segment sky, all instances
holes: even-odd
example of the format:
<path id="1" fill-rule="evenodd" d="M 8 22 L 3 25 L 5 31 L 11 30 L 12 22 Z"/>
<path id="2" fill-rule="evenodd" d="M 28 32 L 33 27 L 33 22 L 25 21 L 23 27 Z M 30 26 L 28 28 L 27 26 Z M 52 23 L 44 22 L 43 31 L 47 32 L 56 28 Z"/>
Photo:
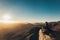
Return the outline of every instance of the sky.
<path id="1" fill-rule="evenodd" d="M 6 14 L 10 15 L 12 18 L 11 20 L 23 22 L 40 22 L 53 21 L 60 21 L 60 1 L 58 0 L 0 0 L 0 19 L 1 21 L 2 16 Z"/>

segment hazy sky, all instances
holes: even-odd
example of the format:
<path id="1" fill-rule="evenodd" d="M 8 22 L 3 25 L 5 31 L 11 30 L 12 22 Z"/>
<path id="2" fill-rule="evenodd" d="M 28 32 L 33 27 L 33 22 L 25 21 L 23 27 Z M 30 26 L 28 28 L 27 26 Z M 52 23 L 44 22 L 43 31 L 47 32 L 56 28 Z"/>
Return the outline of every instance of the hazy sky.
<path id="1" fill-rule="evenodd" d="M 4 14 L 8 14 L 13 18 L 10 20 L 13 20 L 25 22 L 25 21 L 28 22 L 39 22 L 52 21 L 59 21 L 60 19 L 60 1 L 58 0 L 39 0 L 41 1 L 37 0 L 0 0 L 0 18 L 1 20 L 1 16 L 6 15 Z"/>

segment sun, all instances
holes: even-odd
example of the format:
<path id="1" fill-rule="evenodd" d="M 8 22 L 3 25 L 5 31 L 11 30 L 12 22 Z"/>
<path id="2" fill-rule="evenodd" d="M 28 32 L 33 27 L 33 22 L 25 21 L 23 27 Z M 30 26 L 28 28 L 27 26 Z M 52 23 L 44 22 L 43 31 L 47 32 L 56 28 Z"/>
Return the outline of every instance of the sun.
<path id="1" fill-rule="evenodd" d="M 8 21 L 12 18 L 8 15 L 4 15 L 2 18 L 4 19 L 2 20 Z"/>
<path id="2" fill-rule="evenodd" d="M 14 21 L 12 16 L 10 15 L 5 15 L 7 14 L 4 15 L 0 18 L 2 18 L 0 21 L 2 23 L 19 23 L 19 21 Z"/>
<path id="3" fill-rule="evenodd" d="M 11 22 L 11 16 L 9 15 L 3 15 L 2 17 L 2 21 L 1 22 L 7 23 Z"/>

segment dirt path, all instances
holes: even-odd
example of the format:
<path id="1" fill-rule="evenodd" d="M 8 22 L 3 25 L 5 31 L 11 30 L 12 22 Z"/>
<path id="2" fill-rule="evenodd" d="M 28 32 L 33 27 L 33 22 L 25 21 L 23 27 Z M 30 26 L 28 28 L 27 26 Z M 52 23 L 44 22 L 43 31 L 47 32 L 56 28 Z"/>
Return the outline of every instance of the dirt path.
<path id="1" fill-rule="evenodd" d="M 48 35 L 45 34 L 45 36 L 42 29 L 40 29 L 39 34 L 39 40 L 52 40 L 52 38 Z"/>

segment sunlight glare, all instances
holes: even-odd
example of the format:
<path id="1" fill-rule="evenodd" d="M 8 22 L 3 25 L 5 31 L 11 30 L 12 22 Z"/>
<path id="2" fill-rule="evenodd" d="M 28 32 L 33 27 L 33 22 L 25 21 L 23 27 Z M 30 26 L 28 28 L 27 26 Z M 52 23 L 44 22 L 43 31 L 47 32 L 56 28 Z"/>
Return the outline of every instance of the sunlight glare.
<path id="1" fill-rule="evenodd" d="M 6 23 L 11 22 L 11 16 L 9 15 L 4 15 L 3 17 L 2 15 L 2 20 L 3 18 L 2 22 Z"/>
<path id="2" fill-rule="evenodd" d="M 11 19 L 12 18 L 8 15 L 4 15 L 3 17 L 4 18 L 2 19 L 7 21 Z"/>

